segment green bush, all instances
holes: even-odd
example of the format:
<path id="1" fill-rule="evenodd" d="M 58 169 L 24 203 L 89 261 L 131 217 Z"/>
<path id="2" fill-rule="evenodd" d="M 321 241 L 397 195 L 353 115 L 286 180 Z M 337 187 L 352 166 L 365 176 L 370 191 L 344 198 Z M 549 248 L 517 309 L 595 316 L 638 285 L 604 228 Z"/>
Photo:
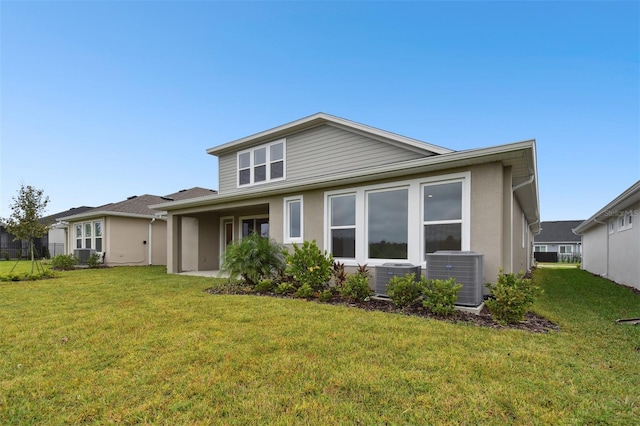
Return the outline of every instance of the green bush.
<path id="1" fill-rule="evenodd" d="M 356 274 L 347 276 L 342 286 L 338 290 L 340 295 L 345 298 L 355 301 L 364 301 L 371 296 L 372 292 L 369 285 L 369 277 L 365 274 L 358 273 Z"/>
<path id="2" fill-rule="evenodd" d="M 295 291 L 294 296 L 300 298 L 304 298 L 308 299 L 313 298 L 314 294 L 314 290 L 309 283 L 304 283 Z"/>
<path id="3" fill-rule="evenodd" d="M 332 255 L 322 251 L 317 247 L 315 239 L 311 242 L 305 241 L 301 247 L 293 243 L 294 253 L 287 256 L 287 264 L 286 273 L 292 275 L 299 286 L 307 284 L 315 291 L 320 291 L 328 287 L 334 264 Z"/>
<path id="4" fill-rule="evenodd" d="M 66 255 L 61 255 L 54 256 L 51 260 L 51 268 L 57 270 L 73 270 L 78 261 L 74 256 L 70 254 Z"/>
<path id="5" fill-rule="evenodd" d="M 332 299 L 333 295 L 333 292 L 329 289 L 327 289 L 320 292 L 319 292 L 318 296 L 318 300 L 322 302 L 327 302 Z"/>
<path id="6" fill-rule="evenodd" d="M 264 279 L 262 280 L 261 280 L 256 284 L 255 289 L 257 293 L 268 293 L 272 291 L 274 287 L 274 283 L 272 280 L 268 279 Z"/>
<path id="7" fill-rule="evenodd" d="M 1 257 L 6 260 L 9 260 L 10 258 L 9 252 L 7 251 L 1 251 L 0 253 L 0 257 Z"/>
<path id="8" fill-rule="evenodd" d="M 540 288 L 532 284 L 532 280 L 524 278 L 524 273 L 521 272 L 516 275 L 510 273 L 505 275 L 501 268 L 496 284 L 488 283 L 485 285 L 490 289 L 492 297 L 486 301 L 486 305 L 489 311 L 495 320 L 502 324 L 514 324 L 523 320 L 526 313 L 534 301 L 534 296 L 540 292 Z"/>
<path id="9" fill-rule="evenodd" d="M 98 268 L 101 264 L 100 259 L 101 261 L 101 256 L 97 253 L 95 252 L 91 254 L 86 263 L 89 268 Z"/>
<path id="10" fill-rule="evenodd" d="M 273 240 L 263 237 L 256 233 L 252 233 L 250 236 L 246 237 L 239 241 L 227 246 L 223 257 L 222 270 L 228 273 L 231 278 L 241 276 L 249 285 L 254 285 L 261 280 L 279 276 L 284 269 L 286 249 L 281 245 Z"/>
<path id="11" fill-rule="evenodd" d="M 387 294 L 391 299 L 395 305 L 401 308 L 407 307 L 419 303 L 422 296 L 423 289 L 426 285 L 426 279 L 421 276 L 417 281 L 415 274 L 411 273 L 412 274 L 407 274 L 402 277 L 395 276 L 390 279 L 387 285 Z"/>
<path id="12" fill-rule="evenodd" d="M 283 295 L 288 294 L 289 294 L 295 291 L 295 289 L 294 285 L 288 282 L 281 282 L 281 283 L 277 285 L 274 289 L 274 293 Z"/>
<path id="13" fill-rule="evenodd" d="M 450 315 L 454 313 L 455 309 L 455 304 L 458 298 L 458 291 L 462 288 L 462 284 L 456 282 L 456 278 L 449 278 L 451 279 L 443 280 L 439 279 L 429 280 L 423 288 L 423 294 L 424 298 L 423 302 L 423 306 L 433 313 L 439 315 Z"/>

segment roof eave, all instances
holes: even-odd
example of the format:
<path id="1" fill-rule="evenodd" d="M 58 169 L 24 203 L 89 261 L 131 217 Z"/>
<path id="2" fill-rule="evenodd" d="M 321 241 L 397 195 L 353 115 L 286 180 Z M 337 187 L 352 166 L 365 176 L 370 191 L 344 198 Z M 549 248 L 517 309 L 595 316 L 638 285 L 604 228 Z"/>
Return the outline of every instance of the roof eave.
<path id="1" fill-rule="evenodd" d="M 251 135 L 205 150 L 208 154 L 219 156 L 231 152 L 243 149 L 244 147 L 284 137 L 290 134 L 305 130 L 324 124 L 335 124 L 373 135 L 374 136 L 391 140 L 410 146 L 410 147 L 439 154 L 447 154 L 455 151 L 446 148 L 413 139 L 390 132 L 328 114 L 320 112 L 286 124 Z"/>
<path id="2" fill-rule="evenodd" d="M 603 221 L 609 220 L 612 216 L 611 212 L 624 209 L 630 205 L 634 204 L 640 200 L 640 179 L 638 181 L 613 200 L 592 216 L 584 221 L 573 230 L 578 235 L 598 224 L 603 224 Z"/>

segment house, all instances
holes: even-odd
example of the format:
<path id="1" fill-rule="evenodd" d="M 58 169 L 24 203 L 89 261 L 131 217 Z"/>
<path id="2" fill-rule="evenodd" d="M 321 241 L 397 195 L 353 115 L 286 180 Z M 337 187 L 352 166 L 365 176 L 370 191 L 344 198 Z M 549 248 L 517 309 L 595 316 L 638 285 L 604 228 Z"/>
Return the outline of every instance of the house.
<path id="1" fill-rule="evenodd" d="M 607 278 L 617 283 L 640 289 L 640 264 L 639 260 L 640 246 L 640 205 L 640 181 L 638 181 L 588 219 L 578 225 L 574 231 L 582 237 L 582 269 Z"/>
<path id="2" fill-rule="evenodd" d="M 53 257 L 57 255 L 67 253 L 66 244 L 66 232 L 64 227 L 57 227 L 58 219 L 65 217 L 82 213 L 94 208 L 95 207 L 83 206 L 75 207 L 65 211 L 46 216 L 40 220 L 40 222 L 49 226 L 48 234 L 42 238 L 42 247 L 47 250 L 47 257 Z"/>
<path id="3" fill-rule="evenodd" d="M 122 201 L 105 205 L 59 218 L 57 227 L 66 231 L 64 238 L 68 254 L 79 255 L 80 251 L 94 251 L 100 253 L 106 264 L 111 266 L 122 265 L 166 265 L 167 224 L 164 212 L 151 209 L 150 205 L 169 201 L 195 199 L 216 193 L 209 189 L 195 187 L 164 196 L 149 195 L 133 196 Z"/>
<path id="4" fill-rule="evenodd" d="M 525 270 L 531 266 L 533 235 L 539 231 L 539 218 L 535 142 L 529 141 L 458 152 L 323 113 L 318 113 L 290 123 L 208 149 L 207 153 L 217 157 L 219 162 L 219 192 L 206 197 L 162 203 L 151 207 L 167 212 L 167 268 L 169 273 L 179 273 L 195 266 L 198 271 L 218 270 L 226 245 L 255 231 L 286 245 L 314 240 L 349 268 L 366 263 L 370 268 L 390 262 L 425 266 L 425 254 L 441 250 L 475 251 L 484 254 L 484 270 L 487 279 L 495 279 L 501 267 L 507 272 Z"/>
<path id="5" fill-rule="evenodd" d="M 539 234 L 534 237 L 534 256 L 537 261 L 558 261 L 579 262 L 581 254 L 581 237 L 572 231 L 583 221 L 579 220 L 570 220 L 568 221 L 545 221 L 541 222 L 541 230 Z"/>

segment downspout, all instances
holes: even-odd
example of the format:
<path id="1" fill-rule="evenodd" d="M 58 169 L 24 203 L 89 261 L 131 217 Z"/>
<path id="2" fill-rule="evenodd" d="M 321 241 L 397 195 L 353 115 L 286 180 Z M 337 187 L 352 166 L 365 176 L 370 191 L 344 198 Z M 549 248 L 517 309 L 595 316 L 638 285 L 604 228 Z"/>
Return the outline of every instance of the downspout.
<path id="1" fill-rule="evenodd" d="M 156 219 L 156 217 L 152 218 L 149 224 L 149 235 L 148 240 L 149 244 L 148 245 L 148 264 L 152 266 L 152 256 L 153 250 L 152 252 L 153 241 L 153 237 L 152 226 Z"/>
<path id="2" fill-rule="evenodd" d="M 525 186 L 530 184 L 534 181 L 535 175 L 531 174 L 527 181 L 521 183 L 511 188 L 511 195 L 510 200 L 511 206 L 510 217 L 510 229 L 511 227 L 510 236 L 510 256 L 511 270 L 510 272 L 514 273 L 513 262 L 513 238 L 514 234 L 513 229 L 513 203 L 514 195 L 515 191 Z"/>

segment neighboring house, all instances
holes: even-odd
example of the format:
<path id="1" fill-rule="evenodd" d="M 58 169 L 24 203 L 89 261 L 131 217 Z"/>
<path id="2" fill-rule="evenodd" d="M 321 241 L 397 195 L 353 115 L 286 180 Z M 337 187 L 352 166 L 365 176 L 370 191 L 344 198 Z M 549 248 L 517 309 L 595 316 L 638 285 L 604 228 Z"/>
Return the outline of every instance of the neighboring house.
<path id="1" fill-rule="evenodd" d="M 640 263 L 639 259 L 640 247 L 640 180 L 588 219 L 577 226 L 574 231 L 582 236 L 582 269 L 600 275 L 620 284 L 631 286 L 640 290 Z"/>
<path id="2" fill-rule="evenodd" d="M 440 250 L 474 251 L 484 254 L 484 272 L 487 280 L 495 280 L 500 267 L 507 272 L 530 269 L 531 264 L 533 235 L 539 231 L 539 218 L 535 142 L 529 141 L 457 152 L 323 113 L 317 114 L 209 149 L 208 153 L 218 157 L 220 193 L 197 199 L 161 203 L 152 207 L 167 212 L 168 230 L 167 267 L 169 274 L 196 268 L 201 271 L 218 269 L 226 245 L 256 231 L 286 245 L 314 240 L 338 260 L 351 267 L 366 263 L 370 268 L 390 262 L 425 266 L 425 254 Z"/>
<path id="3" fill-rule="evenodd" d="M 65 240 L 68 254 L 78 254 L 77 250 L 88 249 L 100 253 L 107 265 L 166 265 L 167 233 L 165 213 L 150 209 L 149 205 L 170 201 L 179 200 L 196 199 L 214 194 L 213 190 L 196 187 L 165 196 L 145 195 L 128 197 L 125 201 L 108 204 L 75 214 L 59 218 L 58 226 L 66 230 Z"/>
<path id="4" fill-rule="evenodd" d="M 581 253 L 581 237 L 573 232 L 573 229 L 577 227 L 583 220 L 573 220 L 571 221 L 545 221 L 541 222 L 541 231 L 534 239 L 534 255 L 537 261 L 548 261 L 544 253 L 558 253 L 553 256 L 557 261 L 574 261 L 579 262 Z"/>
<path id="5" fill-rule="evenodd" d="M 48 234 L 42 238 L 42 243 L 43 249 L 46 248 L 48 252 L 48 257 L 53 257 L 57 255 L 67 253 L 66 242 L 66 231 L 64 227 L 59 227 L 57 224 L 60 218 L 78 214 L 85 212 L 94 208 L 95 207 L 84 206 L 72 208 L 68 210 L 44 217 L 39 221 L 49 226 Z"/>

